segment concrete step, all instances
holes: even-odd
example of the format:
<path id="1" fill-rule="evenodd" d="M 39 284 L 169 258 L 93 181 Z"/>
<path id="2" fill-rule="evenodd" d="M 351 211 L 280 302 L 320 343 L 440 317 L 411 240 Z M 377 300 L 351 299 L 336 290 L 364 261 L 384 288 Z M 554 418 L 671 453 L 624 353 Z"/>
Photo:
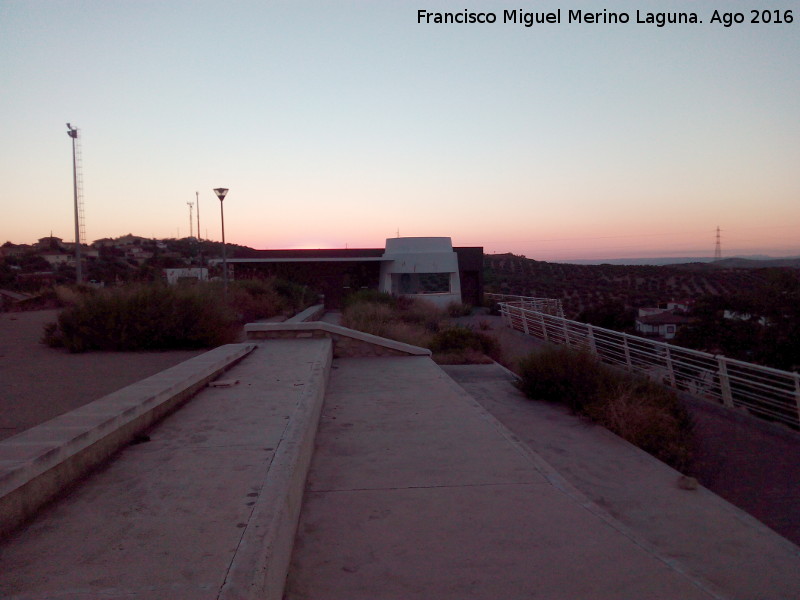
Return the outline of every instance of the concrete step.
<path id="1" fill-rule="evenodd" d="M 255 348 L 253 343 L 225 345 L 186 361 L 0 442 L 0 537 L 17 527 L 62 490 L 93 468 L 107 459 L 148 427 L 179 406 L 211 380 L 240 360 Z"/>
<path id="2" fill-rule="evenodd" d="M 281 597 L 306 475 L 332 354 L 330 339 L 302 339 L 265 342 L 225 374 L 223 379 L 238 383 L 224 387 L 207 387 L 179 410 L 148 431 L 149 441 L 129 446 L 58 501 L 43 510 L 24 528 L 19 530 L 0 546 L 0 598 L 170 598 L 200 599 Z"/>

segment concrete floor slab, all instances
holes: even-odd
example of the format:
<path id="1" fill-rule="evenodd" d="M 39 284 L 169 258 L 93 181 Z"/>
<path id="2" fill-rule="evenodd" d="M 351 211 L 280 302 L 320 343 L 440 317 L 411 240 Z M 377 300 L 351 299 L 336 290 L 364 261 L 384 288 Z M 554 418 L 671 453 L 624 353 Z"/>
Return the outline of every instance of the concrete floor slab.
<path id="1" fill-rule="evenodd" d="M 549 487 L 525 484 L 439 487 L 309 493 L 304 510 L 287 598 L 361 599 L 420 598 L 452 599 L 475 598 L 670 598 L 709 598 L 688 580 L 675 574 L 670 568 L 574 505 L 564 506 L 563 500 Z"/>
<path id="2" fill-rule="evenodd" d="M 311 490 L 351 489 L 355 484 L 363 488 L 410 487 L 508 483 L 544 483 L 544 479 L 532 470 L 525 458 L 508 445 L 486 452 L 484 447 L 497 437 L 473 411 L 453 411 L 451 395 L 424 392 L 450 379 L 439 370 L 426 368 L 431 363 L 427 357 L 404 357 L 392 359 L 359 359 L 358 363 L 339 362 L 328 389 L 322 422 L 324 441 L 317 444 L 316 453 L 320 461 L 340 462 L 348 468 L 313 472 L 308 485 Z M 355 365 L 359 383 L 356 388 L 350 383 L 351 365 Z"/>

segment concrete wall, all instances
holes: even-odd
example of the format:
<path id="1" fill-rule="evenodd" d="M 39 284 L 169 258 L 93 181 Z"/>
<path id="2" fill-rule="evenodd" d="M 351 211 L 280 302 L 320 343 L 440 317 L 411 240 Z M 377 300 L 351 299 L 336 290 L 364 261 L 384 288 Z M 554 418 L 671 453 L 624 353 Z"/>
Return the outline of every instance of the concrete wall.
<path id="1" fill-rule="evenodd" d="M 333 356 L 337 358 L 342 357 L 370 357 L 393 356 L 431 356 L 431 350 L 403 343 L 321 321 L 301 322 L 287 322 L 280 323 L 252 323 L 245 325 L 245 332 L 247 339 L 252 341 L 272 339 L 321 338 L 330 338 L 333 342 Z"/>

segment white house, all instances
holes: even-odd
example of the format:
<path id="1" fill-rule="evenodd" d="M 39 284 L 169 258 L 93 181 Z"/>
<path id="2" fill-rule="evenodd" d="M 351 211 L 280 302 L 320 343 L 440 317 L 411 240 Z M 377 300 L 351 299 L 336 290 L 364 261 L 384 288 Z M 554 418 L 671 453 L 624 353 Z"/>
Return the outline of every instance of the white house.
<path id="1" fill-rule="evenodd" d="M 452 246 L 450 237 L 406 237 L 387 239 L 380 270 L 379 290 L 399 296 L 410 296 L 424 299 L 442 307 L 452 302 L 462 302 L 458 257 Z"/>
<path id="2" fill-rule="evenodd" d="M 163 270 L 169 285 L 174 285 L 183 282 L 208 281 L 208 268 L 168 268 Z"/>
<path id="3" fill-rule="evenodd" d="M 679 327 L 689 322 L 691 320 L 686 316 L 674 314 L 669 311 L 664 311 L 654 314 L 642 314 L 641 308 L 639 315 L 636 319 L 635 324 L 636 331 L 645 336 L 659 337 L 665 339 L 673 339 L 675 336 Z"/>

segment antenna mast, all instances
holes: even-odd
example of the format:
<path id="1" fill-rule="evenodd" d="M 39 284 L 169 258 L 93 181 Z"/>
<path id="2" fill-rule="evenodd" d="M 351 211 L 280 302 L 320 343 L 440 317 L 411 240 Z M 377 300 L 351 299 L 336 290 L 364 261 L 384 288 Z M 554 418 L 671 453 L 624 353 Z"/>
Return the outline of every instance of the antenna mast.
<path id="1" fill-rule="evenodd" d="M 193 234 L 193 209 L 194 203 L 192 202 L 188 202 L 186 203 L 189 208 L 189 217 L 190 231 L 189 238 L 194 237 Z"/>
<path id="2" fill-rule="evenodd" d="M 718 261 L 722 259 L 721 248 L 721 234 L 720 236 L 721 231 L 719 226 L 717 226 L 716 231 L 716 241 L 715 248 L 714 261 Z"/>

